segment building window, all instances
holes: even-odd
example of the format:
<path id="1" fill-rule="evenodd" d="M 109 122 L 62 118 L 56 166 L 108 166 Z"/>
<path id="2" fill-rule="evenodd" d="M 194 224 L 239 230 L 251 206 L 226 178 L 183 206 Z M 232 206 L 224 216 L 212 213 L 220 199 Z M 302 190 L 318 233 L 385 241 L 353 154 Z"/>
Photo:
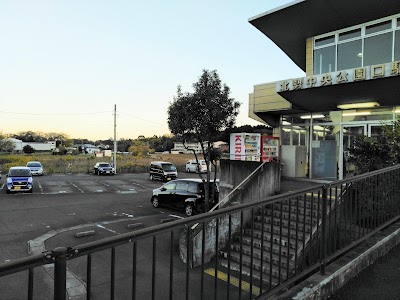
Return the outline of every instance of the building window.
<path id="1" fill-rule="evenodd" d="M 394 30 L 400 26 L 400 18 L 398 13 L 397 15 L 385 18 L 377 23 L 368 23 L 336 32 L 336 33 L 314 38 L 313 67 L 314 75 L 322 74 L 336 71 L 391 62 L 400 59 L 400 29 Z"/>
<path id="2" fill-rule="evenodd" d="M 371 25 L 366 27 L 365 33 L 368 34 L 376 33 L 382 31 L 389 29 L 391 29 L 391 27 L 392 21 L 390 20 L 388 21 L 387 21 Z"/>
<path id="3" fill-rule="evenodd" d="M 344 43 L 338 45 L 338 51 L 337 55 L 338 57 L 338 61 L 337 70 L 342 70 L 355 68 L 363 66 L 362 65 L 362 41 L 360 38 L 359 40 L 355 40 L 350 42 Z"/>
<path id="4" fill-rule="evenodd" d="M 316 39 L 315 41 L 315 45 L 316 47 L 323 46 L 334 43 L 335 41 L 335 36 L 333 35 L 331 36 L 325 37 Z"/>
<path id="5" fill-rule="evenodd" d="M 335 71 L 336 69 L 336 46 L 328 46 L 330 47 L 325 47 L 314 51 L 314 74 L 316 75 Z"/>
<path id="6" fill-rule="evenodd" d="M 361 29 L 359 28 L 357 29 L 341 33 L 339 33 L 339 41 L 342 41 L 351 39 L 362 36 L 361 35 Z"/>
<path id="7" fill-rule="evenodd" d="M 398 30 L 395 32 L 395 36 L 394 53 L 394 61 L 399 61 L 400 59 L 400 30 Z"/>
<path id="8" fill-rule="evenodd" d="M 378 64 L 390 62 L 392 61 L 392 45 L 393 40 L 392 35 L 392 31 L 388 33 L 382 34 L 366 38 L 364 41 L 364 50 L 363 54 L 364 58 L 364 66 L 368 66 Z"/>

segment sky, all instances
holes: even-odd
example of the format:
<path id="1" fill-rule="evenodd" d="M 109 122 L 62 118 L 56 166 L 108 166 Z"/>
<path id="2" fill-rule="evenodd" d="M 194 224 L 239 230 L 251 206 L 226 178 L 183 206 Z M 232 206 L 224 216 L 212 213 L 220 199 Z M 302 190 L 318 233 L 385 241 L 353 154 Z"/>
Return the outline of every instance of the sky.
<path id="1" fill-rule="evenodd" d="M 217 0 L 187 1 L 89 0 L 0 0 L 0 133 L 6 134 L 30 131 L 45 133 L 63 133 L 74 139 L 85 138 L 92 140 L 113 139 L 115 131 L 117 139 L 134 139 L 141 135 L 148 137 L 169 134 L 167 109 L 176 94 L 178 84 L 186 92 L 193 92 L 192 85 L 198 81 L 203 69 L 216 70 L 222 82 L 231 88 L 231 97 L 242 104 L 235 126 L 262 124 L 248 117 L 248 98 L 255 84 L 272 82 L 305 75 L 274 43 L 248 22 L 250 18 L 290 2 L 286 0 Z"/>

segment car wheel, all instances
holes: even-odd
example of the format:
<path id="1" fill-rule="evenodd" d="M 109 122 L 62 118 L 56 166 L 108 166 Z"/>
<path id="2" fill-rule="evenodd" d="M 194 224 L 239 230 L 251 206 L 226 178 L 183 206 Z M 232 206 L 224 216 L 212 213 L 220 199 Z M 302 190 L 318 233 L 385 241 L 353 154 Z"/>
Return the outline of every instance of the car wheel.
<path id="1" fill-rule="evenodd" d="M 100 171 L 97 171 L 97 175 L 100 176 Z"/>
<path id="2" fill-rule="evenodd" d="M 188 167 L 186 171 L 188 172 L 186 173 L 190 173 L 190 169 Z"/>
<path id="3" fill-rule="evenodd" d="M 160 203 L 159 202 L 158 197 L 153 197 L 152 202 L 152 204 L 154 208 L 158 208 L 160 207 Z"/>
<path id="4" fill-rule="evenodd" d="M 33 193 L 33 188 L 29 190 L 29 193 Z"/>
<path id="5" fill-rule="evenodd" d="M 10 192 L 7 188 L 6 190 L 6 194 L 10 194 Z"/>
<path id="6" fill-rule="evenodd" d="M 189 217 L 194 215 L 194 209 L 192 204 L 189 203 L 185 205 L 185 214 Z"/>
<path id="7" fill-rule="evenodd" d="M 154 179 L 153 175 L 150 175 L 150 180 L 154 180 Z"/>

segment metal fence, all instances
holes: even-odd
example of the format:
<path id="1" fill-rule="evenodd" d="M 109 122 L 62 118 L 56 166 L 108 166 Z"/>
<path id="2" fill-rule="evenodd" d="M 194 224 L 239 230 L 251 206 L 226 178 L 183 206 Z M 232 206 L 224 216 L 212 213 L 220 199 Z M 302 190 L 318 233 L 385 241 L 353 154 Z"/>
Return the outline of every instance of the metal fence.
<path id="1" fill-rule="evenodd" d="M 378 231 L 400 218 L 400 167 L 396 166 L 332 183 L 262 199 L 255 199 L 250 203 L 222 208 L 206 214 L 199 215 L 72 247 L 62 247 L 43 253 L 0 264 L 0 283 L 7 286 L 0 298 L 15 294 L 15 299 L 76 299 L 70 291 L 69 274 L 73 274 L 84 283 L 85 299 L 264 299 L 293 285 L 316 272 L 325 273 L 325 266 L 344 254 Z M 49 273 L 53 279 L 45 297 L 42 291 L 49 284 Z M 197 223 L 201 229 L 194 234 L 192 228 Z"/>

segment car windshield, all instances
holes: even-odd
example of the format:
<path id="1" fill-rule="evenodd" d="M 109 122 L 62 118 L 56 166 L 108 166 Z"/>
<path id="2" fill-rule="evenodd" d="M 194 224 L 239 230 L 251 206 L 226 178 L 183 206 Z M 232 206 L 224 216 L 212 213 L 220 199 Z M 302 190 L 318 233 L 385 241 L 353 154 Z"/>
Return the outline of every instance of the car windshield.
<path id="1" fill-rule="evenodd" d="M 9 173 L 9 176 L 16 177 L 23 177 L 30 176 L 30 170 L 28 169 L 11 169 Z"/>
<path id="2" fill-rule="evenodd" d="M 174 165 L 172 164 L 162 164 L 162 167 L 164 171 L 175 171 L 176 169 Z"/>
<path id="3" fill-rule="evenodd" d="M 27 165 L 27 167 L 41 167 L 41 163 L 37 162 L 28 162 Z"/>
<path id="4" fill-rule="evenodd" d="M 110 167 L 110 164 L 106 163 L 101 163 L 103 164 L 99 164 L 99 167 Z"/>

